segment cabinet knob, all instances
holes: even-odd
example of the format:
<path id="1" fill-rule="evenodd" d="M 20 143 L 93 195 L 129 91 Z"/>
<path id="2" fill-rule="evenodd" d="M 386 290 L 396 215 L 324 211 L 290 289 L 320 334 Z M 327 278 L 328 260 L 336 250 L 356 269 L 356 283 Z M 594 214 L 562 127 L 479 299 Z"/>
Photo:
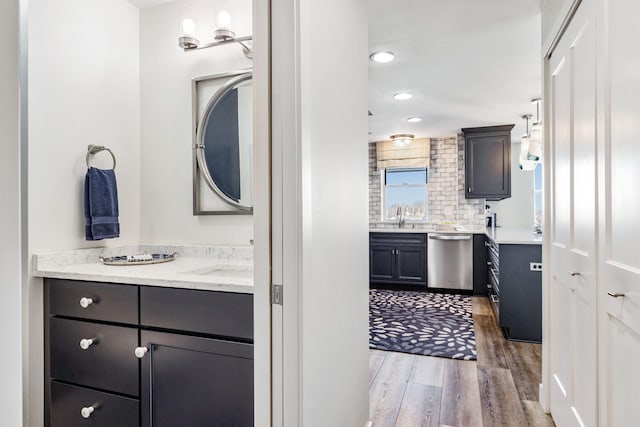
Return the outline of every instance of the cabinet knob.
<path id="1" fill-rule="evenodd" d="M 143 358 L 146 353 L 148 352 L 148 348 L 146 347 L 137 347 L 134 351 L 135 356 L 138 358 Z"/>
<path id="2" fill-rule="evenodd" d="M 94 303 L 94 300 L 91 298 L 86 297 L 82 297 L 80 300 L 80 305 L 82 308 L 86 308 L 90 306 L 90 305 Z"/>
<path id="3" fill-rule="evenodd" d="M 579 272 L 575 272 L 569 271 L 568 273 L 571 277 L 580 276 L 581 276 L 581 273 Z"/>
<path id="4" fill-rule="evenodd" d="M 83 407 L 80 412 L 81 412 L 81 416 L 86 419 L 90 417 L 95 410 L 94 406 L 89 406 L 87 407 Z"/>
<path id="5" fill-rule="evenodd" d="M 91 338 L 84 338 L 86 339 L 81 339 L 79 344 L 81 348 L 81 349 L 86 350 L 92 345 L 97 342 L 97 339 Z"/>

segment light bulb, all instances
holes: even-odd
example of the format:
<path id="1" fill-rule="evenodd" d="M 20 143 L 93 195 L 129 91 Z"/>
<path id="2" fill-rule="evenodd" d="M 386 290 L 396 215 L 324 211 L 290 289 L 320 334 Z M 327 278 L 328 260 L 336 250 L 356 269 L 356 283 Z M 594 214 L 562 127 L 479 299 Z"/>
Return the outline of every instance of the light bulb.
<path id="1" fill-rule="evenodd" d="M 375 62 L 382 63 L 387 63 L 393 61 L 395 57 L 393 53 L 391 52 L 376 52 L 370 55 L 370 59 Z"/>
<path id="2" fill-rule="evenodd" d="M 184 19 L 182 23 L 182 36 L 185 37 L 194 37 L 195 31 L 195 22 L 191 19 Z"/>
<path id="3" fill-rule="evenodd" d="M 540 122 L 536 122 L 532 127 L 531 132 L 530 141 L 526 155 L 527 160 L 540 161 L 542 157 L 542 148 L 541 131 L 542 131 Z"/>
<path id="4" fill-rule="evenodd" d="M 218 15 L 218 22 L 220 27 L 224 28 L 228 28 L 231 21 L 231 17 L 228 11 L 220 11 Z"/>
<path id="5" fill-rule="evenodd" d="M 406 92 L 401 92 L 403 93 L 398 93 L 394 95 L 394 98 L 397 100 L 407 100 L 413 97 L 414 96 L 410 93 Z"/>

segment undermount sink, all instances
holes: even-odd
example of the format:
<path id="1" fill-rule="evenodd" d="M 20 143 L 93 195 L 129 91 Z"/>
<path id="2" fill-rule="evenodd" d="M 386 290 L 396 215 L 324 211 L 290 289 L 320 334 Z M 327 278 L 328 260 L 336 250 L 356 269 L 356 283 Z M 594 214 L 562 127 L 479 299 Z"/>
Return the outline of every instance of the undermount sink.
<path id="1" fill-rule="evenodd" d="M 215 265 L 184 272 L 183 274 L 201 275 L 220 276 L 244 278 L 253 278 L 253 265 L 229 264 L 223 264 L 221 265 Z"/>

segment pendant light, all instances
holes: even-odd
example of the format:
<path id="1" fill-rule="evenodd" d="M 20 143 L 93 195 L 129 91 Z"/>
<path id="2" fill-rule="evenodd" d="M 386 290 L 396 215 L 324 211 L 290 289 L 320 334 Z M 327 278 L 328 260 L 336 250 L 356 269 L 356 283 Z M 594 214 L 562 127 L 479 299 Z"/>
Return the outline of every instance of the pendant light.
<path id="1" fill-rule="evenodd" d="M 526 133 L 522 136 L 520 153 L 519 156 L 519 169 L 526 171 L 531 171 L 535 169 L 537 163 L 529 158 L 529 154 L 531 143 L 531 136 L 529 133 L 529 120 L 534 116 L 530 114 L 526 114 L 521 117 L 526 120 Z"/>
<path id="2" fill-rule="evenodd" d="M 528 146 L 527 160 L 534 161 L 541 164 L 542 158 L 542 124 L 539 117 L 541 98 L 536 98 L 530 101 L 536 105 L 536 120 L 533 124 L 531 130 L 529 148 Z"/>

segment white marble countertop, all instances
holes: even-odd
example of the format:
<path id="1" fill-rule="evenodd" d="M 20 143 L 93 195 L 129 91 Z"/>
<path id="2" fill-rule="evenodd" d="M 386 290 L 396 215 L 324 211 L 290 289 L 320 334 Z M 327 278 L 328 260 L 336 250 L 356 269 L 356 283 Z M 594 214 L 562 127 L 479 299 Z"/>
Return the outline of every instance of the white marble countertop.
<path id="1" fill-rule="evenodd" d="M 40 277 L 131 284 L 194 289 L 243 293 L 253 293 L 253 249 L 249 247 L 216 247 L 176 245 L 137 245 L 131 246 L 84 249 L 57 252 L 33 254 L 33 276 Z M 103 265 L 99 260 L 100 256 L 107 257 L 119 255 L 130 255 L 148 253 L 174 253 L 178 253 L 174 261 L 158 264 L 117 266 Z"/>
<path id="2" fill-rule="evenodd" d="M 534 234 L 532 228 L 524 227 L 492 227 L 490 228 L 486 228 L 486 235 L 497 244 L 528 244 L 541 245 L 543 237 L 542 234 Z"/>

